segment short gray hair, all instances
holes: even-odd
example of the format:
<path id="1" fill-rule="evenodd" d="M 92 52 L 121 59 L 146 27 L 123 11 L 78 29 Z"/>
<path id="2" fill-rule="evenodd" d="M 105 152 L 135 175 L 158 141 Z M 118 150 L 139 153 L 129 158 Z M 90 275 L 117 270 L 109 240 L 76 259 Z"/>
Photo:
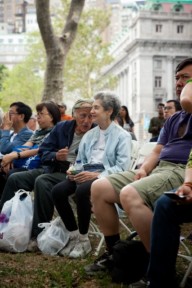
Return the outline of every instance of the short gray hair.
<path id="1" fill-rule="evenodd" d="M 113 111 L 110 117 L 113 121 L 119 112 L 121 105 L 120 100 L 119 100 L 117 95 L 114 93 L 110 91 L 100 91 L 94 95 L 94 100 L 101 100 L 102 104 L 103 107 L 105 111 L 108 111 L 111 107 L 113 110 Z"/>

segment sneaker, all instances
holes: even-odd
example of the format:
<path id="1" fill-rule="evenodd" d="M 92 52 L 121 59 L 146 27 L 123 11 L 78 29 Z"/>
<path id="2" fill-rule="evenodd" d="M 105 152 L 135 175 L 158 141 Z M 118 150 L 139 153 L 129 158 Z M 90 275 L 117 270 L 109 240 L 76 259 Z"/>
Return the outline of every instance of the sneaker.
<path id="1" fill-rule="evenodd" d="M 93 275 L 99 272 L 103 272 L 109 270 L 111 270 L 113 265 L 112 256 L 112 254 L 108 254 L 110 253 L 106 251 L 105 253 L 101 255 L 98 259 L 96 259 L 94 263 L 86 266 L 84 268 L 87 275 Z"/>
<path id="2" fill-rule="evenodd" d="M 74 248 L 69 255 L 70 258 L 82 258 L 84 257 L 91 252 L 92 249 L 91 244 L 89 239 L 85 240 L 81 240 L 81 241 L 79 240 L 76 244 Z"/>
<path id="3" fill-rule="evenodd" d="M 37 239 L 31 239 L 28 244 L 27 249 L 28 252 L 37 252 L 39 250 L 37 242 Z"/>
<path id="4" fill-rule="evenodd" d="M 69 256 L 70 253 L 74 248 L 78 240 L 78 235 L 76 235 L 72 237 L 71 236 L 67 244 L 59 253 L 60 256 Z"/>

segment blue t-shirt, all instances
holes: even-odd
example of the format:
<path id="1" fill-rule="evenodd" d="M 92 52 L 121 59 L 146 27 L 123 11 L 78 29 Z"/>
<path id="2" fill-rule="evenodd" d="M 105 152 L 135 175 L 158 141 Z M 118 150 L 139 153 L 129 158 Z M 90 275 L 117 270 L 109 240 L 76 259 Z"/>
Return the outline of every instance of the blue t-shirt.
<path id="1" fill-rule="evenodd" d="M 192 114 L 187 113 L 183 111 L 179 111 L 169 118 L 168 118 L 163 127 L 162 131 L 158 140 L 158 144 L 162 144 L 164 146 L 160 154 L 160 160 L 163 160 L 171 162 L 176 163 L 186 164 L 189 156 L 192 145 Z M 183 136 L 179 138 L 178 132 L 180 125 L 184 125 L 182 124 L 186 125 L 185 132 Z"/>

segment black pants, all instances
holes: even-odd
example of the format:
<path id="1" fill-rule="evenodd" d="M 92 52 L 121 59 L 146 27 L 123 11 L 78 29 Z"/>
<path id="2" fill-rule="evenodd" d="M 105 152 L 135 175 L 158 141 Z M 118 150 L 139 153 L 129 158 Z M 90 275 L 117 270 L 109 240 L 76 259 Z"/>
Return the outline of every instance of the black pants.
<path id="1" fill-rule="evenodd" d="M 97 179 L 90 180 L 80 184 L 76 184 L 76 182 L 66 179 L 66 180 L 54 186 L 52 190 L 52 198 L 56 208 L 66 227 L 69 231 L 73 231 L 79 229 L 80 234 L 85 234 L 88 232 L 91 213 L 90 190 L 92 182 Z M 77 208 L 77 213 L 78 225 L 77 227 L 76 219 L 71 206 L 69 202 L 69 196 L 75 193 L 75 201 Z"/>
<path id="2" fill-rule="evenodd" d="M 0 172 L 0 199 L 1 197 L 6 183 L 6 175 L 2 172 Z"/>

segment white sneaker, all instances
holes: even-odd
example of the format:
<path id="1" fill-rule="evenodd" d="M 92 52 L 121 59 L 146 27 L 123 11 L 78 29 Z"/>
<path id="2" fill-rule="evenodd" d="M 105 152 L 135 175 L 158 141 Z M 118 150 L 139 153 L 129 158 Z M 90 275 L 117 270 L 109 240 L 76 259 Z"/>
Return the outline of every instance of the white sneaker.
<path id="1" fill-rule="evenodd" d="M 92 249 L 91 244 L 89 239 L 85 240 L 79 240 L 76 244 L 74 248 L 69 255 L 70 258 L 77 258 L 84 257 L 89 253 L 90 253 Z"/>
<path id="2" fill-rule="evenodd" d="M 69 256 L 70 253 L 74 248 L 78 240 L 78 235 L 76 235 L 72 237 L 71 236 L 67 244 L 59 253 L 60 256 Z"/>

